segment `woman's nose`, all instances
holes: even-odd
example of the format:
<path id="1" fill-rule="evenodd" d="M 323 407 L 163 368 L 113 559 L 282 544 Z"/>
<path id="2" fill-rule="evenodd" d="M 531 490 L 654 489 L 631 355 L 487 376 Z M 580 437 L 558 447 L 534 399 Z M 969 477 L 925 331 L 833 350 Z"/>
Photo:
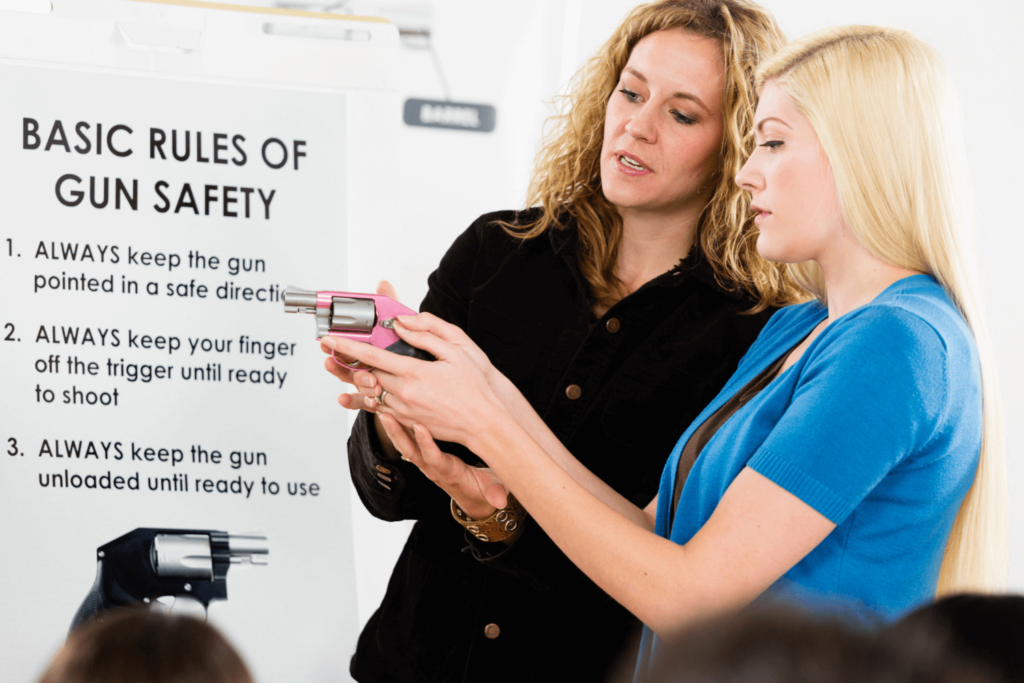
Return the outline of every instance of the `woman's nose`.
<path id="1" fill-rule="evenodd" d="M 657 139 L 657 131 L 656 124 L 654 120 L 654 112 L 650 106 L 644 106 L 632 116 L 625 126 L 625 130 L 635 139 L 643 140 L 647 142 L 655 142 Z"/>
<path id="2" fill-rule="evenodd" d="M 740 188 L 752 192 L 762 189 L 763 185 L 763 177 L 757 170 L 753 155 L 744 164 L 735 177 L 734 181 Z"/>

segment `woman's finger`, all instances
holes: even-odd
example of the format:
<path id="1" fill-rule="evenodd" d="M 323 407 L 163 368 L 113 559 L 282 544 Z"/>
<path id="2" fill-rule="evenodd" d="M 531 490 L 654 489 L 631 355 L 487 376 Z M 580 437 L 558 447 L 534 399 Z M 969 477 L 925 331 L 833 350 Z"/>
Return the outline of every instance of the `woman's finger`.
<path id="1" fill-rule="evenodd" d="M 460 478 L 457 473 L 462 468 L 470 467 L 464 461 L 441 451 L 427 429 L 418 424 L 413 426 L 413 434 L 422 458 L 438 475 L 441 480 L 453 484 L 457 483 Z"/>
<path id="2" fill-rule="evenodd" d="M 438 359 L 442 360 L 450 358 L 456 346 L 429 331 L 411 329 L 397 320 L 393 328 L 399 337 L 414 347 L 427 351 Z"/>
<path id="3" fill-rule="evenodd" d="M 351 384 L 351 371 L 342 367 L 335 362 L 333 358 L 329 357 L 324 360 L 324 367 L 326 371 L 342 381 Z"/>
<path id="4" fill-rule="evenodd" d="M 342 355 L 340 356 L 334 353 L 331 347 L 324 342 L 331 337 L 323 337 L 319 341 L 320 350 L 324 353 L 335 357 L 335 361 L 340 360 L 347 364 L 351 365 L 355 362 L 355 358 L 348 358 Z M 352 372 L 352 370 L 344 367 L 340 363 L 334 362 L 339 368 L 348 372 Z"/>
<path id="5" fill-rule="evenodd" d="M 473 467 L 453 455 L 441 451 L 430 433 L 423 425 L 415 424 L 412 429 L 414 438 L 423 463 L 420 467 L 423 472 L 454 498 L 463 511 L 474 518 L 481 519 L 490 515 L 494 510 L 507 504 L 507 498 L 504 487 L 490 469 Z"/>
<path id="6" fill-rule="evenodd" d="M 415 315 L 400 315 L 395 318 L 410 330 L 429 332 L 442 339 L 454 344 L 460 344 L 470 339 L 467 334 L 460 328 L 430 313 L 422 313 Z"/>
<path id="7" fill-rule="evenodd" d="M 379 349 L 368 343 L 352 341 L 343 337 L 323 337 L 321 343 L 330 349 L 346 356 L 357 360 L 375 369 L 382 369 L 395 374 L 401 374 L 408 373 L 417 363 L 424 362 Z"/>
<path id="8" fill-rule="evenodd" d="M 377 376 L 370 372 L 366 371 L 362 371 L 354 373 L 355 377 L 353 378 L 352 383 L 360 393 L 369 396 L 374 396 L 379 395 L 381 388 Z"/>
<path id="9" fill-rule="evenodd" d="M 506 488 L 502 482 L 492 475 L 493 478 L 481 483 L 480 487 L 484 497 L 488 503 L 496 508 L 504 508 L 508 503 L 508 493 Z"/>
<path id="10" fill-rule="evenodd" d="M 400 302 L 396 289 L 388 280 L 381 280 L 378 284 L 376 290 L 376 294 L 384 295 L 398 302 Z"/>
<path id="11" fill-rule="evenodd" d="M 344 408 L 352 410 L 366 410 L 372 413 L 376 411 L 376 403 L 369 404 L 365 401 L 365 397 L 361 394 L 355 393 L 341 393 L 337 399 L 338 403 Z"/>
<path id="12" fill-rule="evenodd" d="M 373 396 L 363 396 L 367 403 L 375 406 L 378 413 L 382 414 L 385 412 L 399 424 L 406 422 L 406 412 L 407 406 L 398 394 L 384 389 L 384 385 L 380 385 L 378 393 Z M 387 386 L 395 386 L 400 383 L 396 380 L 394 384 L 390 384 Z"/>

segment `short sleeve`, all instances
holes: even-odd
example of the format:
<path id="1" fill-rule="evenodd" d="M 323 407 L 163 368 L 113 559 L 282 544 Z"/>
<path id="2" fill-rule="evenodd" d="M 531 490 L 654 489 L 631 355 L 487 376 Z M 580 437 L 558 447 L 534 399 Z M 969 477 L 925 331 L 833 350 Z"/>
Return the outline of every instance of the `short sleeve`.
<path id="1" fill-rule="evenodd" d="M 947 400 L 946 349 L 940 336 L 927 322 L 901 308 L 872 305 L 828 327 L 787 372 L 799 372 L 788 407 L 747 465 L 793 494 L 836 524 L 840 524 L 895 466 L 925 446 L 940 425 Z"/>

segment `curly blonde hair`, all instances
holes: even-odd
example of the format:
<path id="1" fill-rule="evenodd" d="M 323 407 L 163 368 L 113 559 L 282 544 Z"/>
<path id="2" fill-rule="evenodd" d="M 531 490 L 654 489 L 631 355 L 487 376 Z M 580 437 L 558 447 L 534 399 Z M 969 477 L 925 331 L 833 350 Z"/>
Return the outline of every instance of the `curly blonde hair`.
<path id="1" fill-rule="evenodd" d="M 752 124 L 757 99 L 753 78 L 760 61 L 780 48 L 786 41 L 771 14 L 749 0 L 665 0 L 636 7 L 604 45 L 574 76 L 568 94 L 556 99 L 560 112 L 548 120 L 548 131 L 538 155 L 525 203 L 542 208 L 540 217 L 524 225 L 505 225 L 507 231 L 522 238 L 534 238 L 551 228 L 564 229 L 566 213 L 575 218 L 579 239 L 579 268 L 590 285 L 594 306 L 610 307 L 628 293 L 615 272 L 623 226 L 616 208 L 602 195 L 600 164 L 607 103 L 637 42 L 655 31 L 679 28 L 720 41 L 726 66 L 723 99 L 724 126 L 720 169 L 711 180 L 715 190 L 699 221 L 698 233 L 701 249 L 724 289 L 744 291 L 758 301 L 752 312 L 807 299 L 806 292 L 796 285 L 785 266 L 765 261 L 756 251 L 757 232 L 749 209 L 750 195 L 735 184 L 733 180 L 754 147 Z"/>

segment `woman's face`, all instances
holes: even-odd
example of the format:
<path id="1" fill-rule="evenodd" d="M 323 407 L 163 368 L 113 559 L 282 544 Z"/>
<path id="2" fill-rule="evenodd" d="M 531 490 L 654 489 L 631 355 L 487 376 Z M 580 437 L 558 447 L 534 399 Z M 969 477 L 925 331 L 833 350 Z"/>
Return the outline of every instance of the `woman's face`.
<path id="1" fill-rule="evenodd" d="M 631 212 L 647 212 L 667 215 L 700 214 L 714 190 L 706 181 L 717 170 L 720 160 L 719 150 L 723 133 L 722 95 L 724 86 L 724 62 L 718 42 L 681 29 L 669 29 L 647 35 L 635 46 L 607 105 L 601 163 L 601 178 L 604 195 L 625 216 Z"/>
<path id="2" fill-rule="evenodd" d="M 757 147 L 736 177 L 737 184 L 752 194 L 752 209 L 759 232 L 757 247 L 760 254 L 770 261 L 793 263 L 814 259 L 820 263 L 832 247 L 849 232 L 842 215 L 832 169 L 810 122 L 774 79 L 764 85 L 754 120 Z"/>

